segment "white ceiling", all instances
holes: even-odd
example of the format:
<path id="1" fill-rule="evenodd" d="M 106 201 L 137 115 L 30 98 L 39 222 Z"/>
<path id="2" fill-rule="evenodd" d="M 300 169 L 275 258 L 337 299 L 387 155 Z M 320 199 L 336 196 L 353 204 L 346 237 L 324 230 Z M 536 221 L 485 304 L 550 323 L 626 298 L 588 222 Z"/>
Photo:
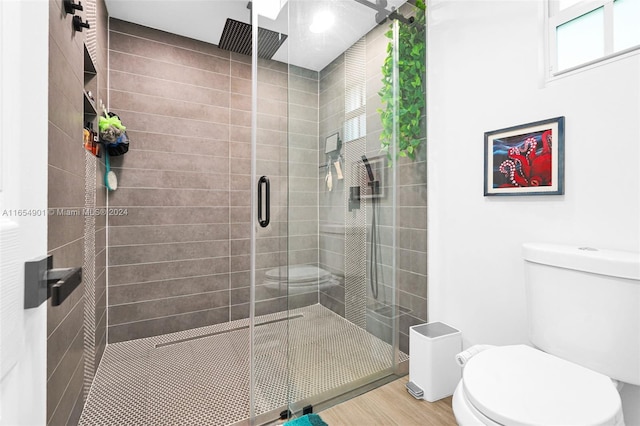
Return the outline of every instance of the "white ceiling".
<path id="1" fill-rule="evenodd" d="M 287 34 L 288 38 L 272 59 L 317 71 L 322 69 L 376 25 L 374 10 L 358 3 L 354 0 L 289 0 L 275 21 L 260 16 L 259 26 L 271 30 Z M 227 18 L 249 23 L 251 11 L 247 8 L 248 0 L 105 0 L 110 16 L 116 18 L 217 45 Z M 330 10 L 336 19 L 331 29 L 324 33 L 315 34 L 308 30 L 315 13 L 322 10 Z M 393 6 L 398 7 L 407 0 L 388 0 L 388 11 Z"/>

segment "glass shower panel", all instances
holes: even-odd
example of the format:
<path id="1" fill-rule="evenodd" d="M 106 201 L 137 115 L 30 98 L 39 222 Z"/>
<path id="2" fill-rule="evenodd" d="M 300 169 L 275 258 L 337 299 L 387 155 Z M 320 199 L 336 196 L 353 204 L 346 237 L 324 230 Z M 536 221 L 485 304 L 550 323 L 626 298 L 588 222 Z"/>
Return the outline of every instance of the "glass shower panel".
<path id="1" fill-rule="evenodd" d="M 289 0 L 288 79 L 288 198 L 288 306 L 289 310 L 288 369 L 288 398 L 290 411 L 297 415 L 308 405 L 320 406 L 327 401 L 398 372 L 400 363 L 406 368 L 407 355 L 398 351 L 400 314 L 406 310 L 399 306 L 396 281 L 397 183 L 400 163 L 396 164 L 396 125 L 398 86 L 398 21 L 389 19 L 378 26 L 376 16 L 385 13 L 356 1 L 321 1 Z M 382 119 L 380 109 L 387 110 L 388 126 L 387 151 L 381 149 Z M 413 6 L 406 5 L 397 10 L 410 26 L 409 18 L 417 13 Z M 385 77 L 389 82 L 386 102 L 381 97 Z M 318 32 L 323 23 L 327 31 Z"/>
<path id="2" fill-rule="evenodd" d="M 288 76 L 286 43 L 288 38 L 286 5 L 283 10 L 252 10 L 253 41 L 252 70 L 252 159 L 253 207 L 251 271 L 252 277 L 251 302 L 252 400 L 251 416 L 258 424 L 273 420 L 286 405 L 287 367 L 287 288 L 286 284 L 287 264 L 287 244 L 288 220 L 287 215 L 288 191 L 287 106 Z M 265 6 L 268 2 L 254 2 Z M 273 5 L 281 5 L 277 0 Z"/>
<path id="3" fill-rule="evenodd" d="M 403 340 L 399 325 L 411 323 L 406 315 L 418 306 L 398 290 L 398 243 L 399 183 L 404 172 L 414 187 L 422 183 L 410 173 L 425 167 L 409 165 L 397 153 L 399 78 L 398 43 L 401 25 L 412 25 L 412 16 L 424 13 L 399 1 L 390 1 L 387 10 L 365 0 L 290 0 L 275 2 L 281 10 L 263 14 L 253 11 L 251 180 L 252 184 L 251 275 L 251 416 L 256 423 L 275 419 L 282 412 L 298 416 L 310 404 L 316 411 L 329 401 L 363 386 L 387 381 L 406 370 L 407 348 L 400 350 Z M 410 160 L 424 161 L 424 153 Z M 426 276 L 423 295 L 426 302 Z"/>

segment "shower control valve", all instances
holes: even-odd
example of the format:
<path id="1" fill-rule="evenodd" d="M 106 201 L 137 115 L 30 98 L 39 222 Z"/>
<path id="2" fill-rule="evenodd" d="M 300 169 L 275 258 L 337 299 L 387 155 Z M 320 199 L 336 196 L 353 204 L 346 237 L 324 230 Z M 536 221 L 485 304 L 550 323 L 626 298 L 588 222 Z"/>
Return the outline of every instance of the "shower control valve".
<path id="1" fill-rule="evenodd" d="M 360 186 L 353 186 L 349 188 L 349 195 L 348 208 L 349 212 L 350 212 L 355 209 L 360 209 Z"/>

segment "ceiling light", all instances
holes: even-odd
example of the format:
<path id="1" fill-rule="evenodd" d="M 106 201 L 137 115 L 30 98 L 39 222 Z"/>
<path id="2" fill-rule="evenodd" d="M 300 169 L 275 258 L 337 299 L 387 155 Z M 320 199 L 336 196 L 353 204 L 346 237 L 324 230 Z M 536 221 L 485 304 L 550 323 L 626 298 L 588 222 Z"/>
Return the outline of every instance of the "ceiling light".
<path id="1" fill-rule="evenodd" d="M 317 13 L 314 17 L 313 21 L 309 28 L 311 32 L 316 33 L 320 33 L 324 32 L 330 28 L 333 24 L 335 20 L 334 15 L 329 11 L 325 10 Z"/>

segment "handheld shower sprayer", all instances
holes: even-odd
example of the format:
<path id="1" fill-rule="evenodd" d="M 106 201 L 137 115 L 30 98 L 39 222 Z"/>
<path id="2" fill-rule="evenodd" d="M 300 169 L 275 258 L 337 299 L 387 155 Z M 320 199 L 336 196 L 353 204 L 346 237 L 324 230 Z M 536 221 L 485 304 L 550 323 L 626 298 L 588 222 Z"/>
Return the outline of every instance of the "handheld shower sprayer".
<path id="1" fill-rule="evenodd" d="M 367 173 L 369 178 L 370 183 L 371 182 L 375 180 L 373 172 L 370 164 L 366 156 L 367 155 L 362 155 L 361 158 L 366 168 Z"/>
<path id="2" fill-rule="evenodd" d="M 380 191 L 379 192 L 379 188 L 380 181 L 376 180 L 370 163 L 367 158 L 366 155 L 362 155 L 361 158 L 365 166 L 368 177 L 368 181 L 367 185 L 371 187 L 371 195 L 375 198 L 379 195 Z"/>
<path id="3" fill-rule="evenodd" d="M 377 220 L 380 191 L 380 182 L 376 180 L 370 163 L 366 155 L 362 155 L 361 158 L 366 169 L 368 177 L 368 181 L 367 185 L 371 187 L 372 215 L 371 223 L 370 240 L 369 279 L 373 298 L 378 299 L 379 280 L 378 282 L 378 265 L 381 260 L 381 256 L 379 250 L 379 232 L 377 224 Z"/>

